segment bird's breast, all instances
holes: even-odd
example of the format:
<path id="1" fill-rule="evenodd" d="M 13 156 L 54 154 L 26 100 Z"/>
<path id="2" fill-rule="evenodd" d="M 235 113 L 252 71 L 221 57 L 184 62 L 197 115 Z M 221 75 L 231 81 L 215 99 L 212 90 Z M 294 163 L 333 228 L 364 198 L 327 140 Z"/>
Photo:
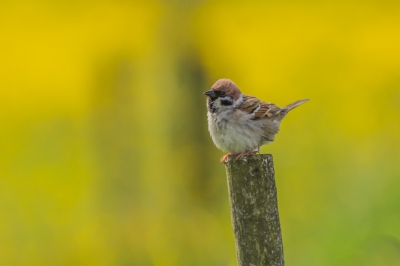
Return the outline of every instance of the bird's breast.
<path id="1" fill-rule="evenodd" d="M 208 122 L 210 134 L 215 144 L 219 149 L 235 153 L 245 152 L 244 151 L 257 149 L 261 145 L 263 133 L 264 131 L 259 121 L 252 120 L 252 115 L 243 112 L 239 110 L 230 110 L 228 111 L 214 113 L 208 112 Z"/>

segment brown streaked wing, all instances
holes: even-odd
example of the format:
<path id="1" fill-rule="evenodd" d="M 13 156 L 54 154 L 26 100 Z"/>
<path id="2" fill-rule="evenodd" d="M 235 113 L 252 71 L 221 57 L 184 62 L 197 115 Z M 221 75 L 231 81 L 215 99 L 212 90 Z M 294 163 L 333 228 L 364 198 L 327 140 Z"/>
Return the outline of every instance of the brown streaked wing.
<path id="1" fill-rule="evenodd" d="M 280 113 L 281 109 L 276 105 L 272 103 L 264 102 L 260 101 L 260 100 L 253 96 L 247 95 L 243 95 L 244 97 L 244 102 L 240 105 L 239 109 L 250 114 L 251 113 L 253 113 L 260 105 L 260 108 L 254 113 L 255 115 L 254 119 L 260 119 L 264 117 L 271 117 L 276 115 Z"/>
<path id="2" fill-rule="evenodd" d="M 259 119 L 263 117 L 271 117 L 277 115 L 281 112 L 281 108 L 276 105 L 272 103 L 265 102 L 261 102 L 261 106 L 259 110 L 255 113 L 255 119 Z"/>
<path id="3" fill-rule="evenodd" d="M 238 109 L 248 113 L 250 114 L 251 113 L 258 107 L 261 102 L 261 101 L 256 98 L 256 97 L 248 95 L 243 95 L 244 99 L 243 103 L 240 105 Z"/>

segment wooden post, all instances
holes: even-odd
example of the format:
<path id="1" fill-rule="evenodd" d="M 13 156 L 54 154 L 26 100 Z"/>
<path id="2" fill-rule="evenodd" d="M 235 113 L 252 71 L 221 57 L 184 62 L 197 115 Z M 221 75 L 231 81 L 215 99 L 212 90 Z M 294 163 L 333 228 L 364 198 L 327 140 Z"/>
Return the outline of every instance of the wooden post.
<path id="1" fill-rule="evenodd" d="M 232 222 L 235 239 L 238 266 L 284 266 L 283 248 L 277 201 L 277 193 L 274 175 L 273 157 L 269 154 L 263 154 L 261 155 L 248 155 L 236 161 L 234 156 L 229 158 L 226 163 L 226 167 Z"/>

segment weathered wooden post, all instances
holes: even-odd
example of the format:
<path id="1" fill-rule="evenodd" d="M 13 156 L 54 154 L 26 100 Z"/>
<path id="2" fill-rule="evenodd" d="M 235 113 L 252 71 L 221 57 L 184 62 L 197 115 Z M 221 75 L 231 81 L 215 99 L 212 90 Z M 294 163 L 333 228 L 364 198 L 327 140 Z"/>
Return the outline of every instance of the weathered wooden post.
<path id="1" fill-rule="evenodd" d="M 284 266 L 283 248 L 277 201 L 277 193 L 274 174 L 273 157 L 269 154 L 263 154 L 261 155 L 248 155 L 236 161 L 234 156 L 229 158 L 226 163 L 226 167 L 232 222 L 235 239 L 238 266 Z"/>

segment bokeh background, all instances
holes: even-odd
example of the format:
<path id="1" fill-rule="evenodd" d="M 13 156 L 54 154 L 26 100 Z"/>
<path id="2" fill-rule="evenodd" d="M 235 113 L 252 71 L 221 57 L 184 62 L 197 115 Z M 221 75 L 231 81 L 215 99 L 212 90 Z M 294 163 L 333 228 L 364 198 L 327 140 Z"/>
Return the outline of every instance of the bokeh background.
<path id="1" fill-rule="evenodd" d="M 400 2 L 384 0 L 318 1 L 227 1 L 187 0 L 157 1 L 103 0 L 99 1 L 1 0 L 0 8 L 0 265 L 108 265 L 156 265 L 208 265 L 235 266 L 236 262 L 224 167 L 218 162 L 223 153 L 214 147 L 207 131 L 205 100 L 203 93 L 219 78 L 231 78 L 245 92 L 282 106 L 298 99 L 311 98 L 310 102 L 293 111 L 285 120 L 275 142 L 262 148 L 262 152 L 274 154 L 280 213 L 286 264 L 292 266 L 385 266 L 400 265 Z"/>

